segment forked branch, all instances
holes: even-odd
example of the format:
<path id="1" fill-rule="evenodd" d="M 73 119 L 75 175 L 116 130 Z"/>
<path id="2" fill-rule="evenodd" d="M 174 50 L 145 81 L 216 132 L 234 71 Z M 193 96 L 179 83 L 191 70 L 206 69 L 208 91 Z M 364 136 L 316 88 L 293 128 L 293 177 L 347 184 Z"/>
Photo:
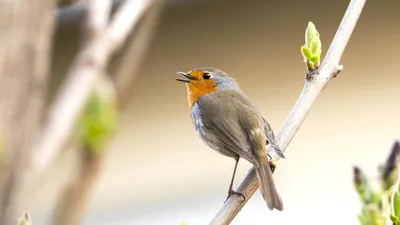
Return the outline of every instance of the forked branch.
<path id="1" fill-rule="evenodd" d="M 54 156 L 60 151 L 72 132 L 78 114 L 84 105 L 96 80 L 98 74 L 102 72 L 106 66 L 110 56 L 124 43 L 125 39 L 144 13 L 155 0 L 131 0 L 123 3 L 105 31 L 103 35 L 96 37 L 96 35 L 90 40 L 86 44 L 77 56 L 67 76 L 65 83 L 55 101 L 49 110 L 48 118 L 43 129 L 44 133 L 35 147 L 35 151 L 36 155 L 33 169 L 38 173 L 44 170 L 51 163 Z M 102 23 L 102 18 L 94 18 L 92 24 L 97 26 Z M 93 32 L 98 32 L 97 28 L 93 28 Z"/>

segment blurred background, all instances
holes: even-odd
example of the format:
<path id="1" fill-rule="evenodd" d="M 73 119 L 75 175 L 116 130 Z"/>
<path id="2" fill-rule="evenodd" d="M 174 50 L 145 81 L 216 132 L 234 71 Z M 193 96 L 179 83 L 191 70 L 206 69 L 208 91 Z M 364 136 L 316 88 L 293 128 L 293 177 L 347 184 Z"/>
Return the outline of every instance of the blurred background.
<path id="1" fill-rule="evenodd" d="M 202 143 L 195 133 L 191 121 L 184 85 L 175 81 L 175 72 L 205 66 L 212 66 L 223 70 L 238 80 L 242 89 L 258 106 L 277 133 L 303 87 L 305 68 L 299 48 L 304 44 L 304 31 L 309 21 L 313 21 L 320 33 L 324 56 L 350 1 L 317 1 L 299 0 L 295 1 L 169 0 L 164 6 L 148 50 L 145 55 L 132 89 L 128 106 L 122 115 L 118 132 L 111 144 L 83 224 L 88 225 L 123 225 L 127 224 L 150 225 L 177 225 L 184 219 L 191 225 L 207 224 L 222 205 L 226 196 L 234 161 L 217 154 Z M 394 141 L 400 137 L 400 47 L 398 43 L 400 39 L 400 0 L 368 0 L 364 10 L 341 60 L 344 70 L 332 81 L 319 97 L 301 128 L 287 149 L 286 160 L 280 160 L 274 178 L 285 207 L 283 212 L 269 211 L 258 190 L 231 224 L 356 224 L 360 207 L 352 182 L 352 165 L 360 165 L 371 175 L 377 174 L 376 167 L 384 162 Z M 61 193 L 60 189 L 71 181 L 76 164 L 77 152 L 72 149 L 62 154 L 49 172 L 44 176 L 29 203 L 34 224 L 49 224 L 52 211 Z M 52 61 L 53 95 L 77 51 L 81 36 L 80 29 L 82 18 L 77 9 L 66 6 L 58 10 Z M 243 160 L 239 164 L 235 185 L 239 184 L 251 166 Z"/>

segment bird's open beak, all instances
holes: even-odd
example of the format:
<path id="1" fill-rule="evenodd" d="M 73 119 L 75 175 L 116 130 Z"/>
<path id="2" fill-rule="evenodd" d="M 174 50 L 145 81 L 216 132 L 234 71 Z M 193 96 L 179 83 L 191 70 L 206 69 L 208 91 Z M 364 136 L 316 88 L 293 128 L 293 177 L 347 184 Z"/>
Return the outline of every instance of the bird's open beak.
<path id="1" fill-rule="evenodd" d="M 187 73 L 183 72 L 177 72 L 177 74 L 186 77 L 184 78 L 188 78 L 186 79 L 176 78 L 177 81 L 188 83 L 192 81 L 192 80 L 196 80 L 195 77 L 194 77 Z"/>

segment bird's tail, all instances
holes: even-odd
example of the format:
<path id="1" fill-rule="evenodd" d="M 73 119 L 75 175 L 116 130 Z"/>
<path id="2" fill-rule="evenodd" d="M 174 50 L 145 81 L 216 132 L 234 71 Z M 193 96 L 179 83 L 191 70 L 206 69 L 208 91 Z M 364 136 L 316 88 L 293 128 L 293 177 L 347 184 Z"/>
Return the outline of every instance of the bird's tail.
<path id="1" fill-rule="evenodd" d="M 276 209 L 280 211 L 284 210 L 283 209 L 283 204 L 281 199 L 275 187 L 270 166 L 267 160 L 266 159 L 267 163 L 261 163 L 257 168 L 256 166 L 256 171 L 259 183 L 261 193 L 263 197 L 266 202 L 269 209 L 271 210 Z"/>

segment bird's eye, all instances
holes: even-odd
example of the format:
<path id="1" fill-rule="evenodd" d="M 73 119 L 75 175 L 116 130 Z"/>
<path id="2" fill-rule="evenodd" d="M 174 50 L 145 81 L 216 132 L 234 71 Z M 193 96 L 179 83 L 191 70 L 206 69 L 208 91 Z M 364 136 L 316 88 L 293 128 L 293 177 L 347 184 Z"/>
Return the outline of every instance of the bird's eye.
<path id="1" fill-rule="evenodd" d="M 203 79 L 210 79 L 211 78 L 211 74 L 209 73 L 204 73 L 203 75 Z"/>

